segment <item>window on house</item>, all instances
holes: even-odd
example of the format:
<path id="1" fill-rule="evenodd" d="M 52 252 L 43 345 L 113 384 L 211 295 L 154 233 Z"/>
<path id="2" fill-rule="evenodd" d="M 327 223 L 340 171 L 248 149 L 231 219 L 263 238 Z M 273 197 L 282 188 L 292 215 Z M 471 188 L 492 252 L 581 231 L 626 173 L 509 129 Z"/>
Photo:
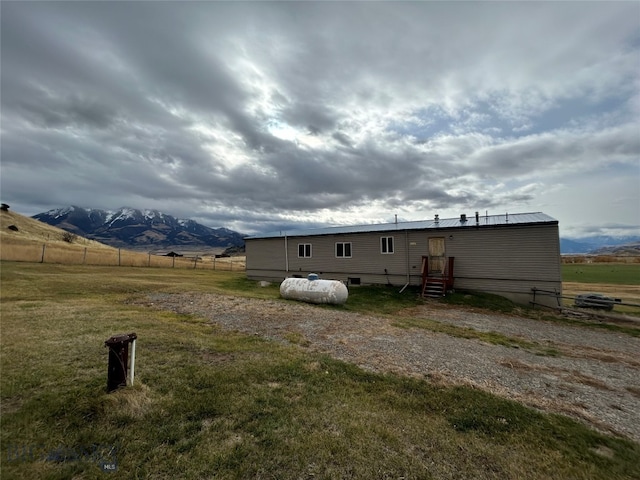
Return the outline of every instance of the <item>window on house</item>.
<path id="1" fill-rule="evenodd" d="M 352 256 L 351 246 L 352 246 L 351 242 L 338 242 L 334 245 L 336 245 L 336 257 L 341 258 L 351 258 Z"/>
<path id="2" fill-rule="evenodd" d="M 312 251 L 311 244 L 298 244 L 298 257 L 301 258 L 310 258 L 312 255 Z"/>
<path id="3" fill-rule="evenodd" d="M 393 254 L 394 252 L 394 237 L 381 237 L 381 253 L 384 254 Z"/>

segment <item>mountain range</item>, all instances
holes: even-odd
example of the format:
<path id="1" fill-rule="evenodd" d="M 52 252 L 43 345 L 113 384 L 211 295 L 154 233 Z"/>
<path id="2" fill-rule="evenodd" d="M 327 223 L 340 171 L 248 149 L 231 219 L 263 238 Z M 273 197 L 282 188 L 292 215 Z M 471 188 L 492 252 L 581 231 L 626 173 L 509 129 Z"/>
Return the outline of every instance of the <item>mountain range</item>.
<path id="1" fill-rule="evenodd" d="M 225 228 L 210 228 L 188 219 L 179 219 L 156 210 L 142 210 L 124 207 L 114 211 L 95 209 L 87 209 L 76 206 L 69 206 L 34 215 L 32 218 L 75 234 L 115 247 L 130 248 L 161 249 L 185 247 L 210 248 L 244 247 L 244 235 Z"/>
<path id="2" fill-rule="evenodd" d="M 142 210 L 125 207 L 112 211 L 69 206 L 38 214 L 31 217 L 43 222 L 90 239 L 96 240 L 110 246 L 136 249 L 205 248 L 225 249 L 230 248 L 244 248 L 244 235 L 225 228 L 210 228 L 188 219 L 179 219 L 156 210 Z M 640 255 L 640 236 L 613 237 L 609 236 L 592 236 L 580 238 L 560 238 L 560 245 L 562 254 L 609 254 Z"/>
<path id="3" fill-rule="evenodd" d="M 569 254 L 573 253 L 578 254 L 623 254 L 640 255 L 640 236 L 627 236 L 617 237 L 600 235 L 580 238 L 561 238 L 560 243 L 561 253 L 565 254 Z"/>

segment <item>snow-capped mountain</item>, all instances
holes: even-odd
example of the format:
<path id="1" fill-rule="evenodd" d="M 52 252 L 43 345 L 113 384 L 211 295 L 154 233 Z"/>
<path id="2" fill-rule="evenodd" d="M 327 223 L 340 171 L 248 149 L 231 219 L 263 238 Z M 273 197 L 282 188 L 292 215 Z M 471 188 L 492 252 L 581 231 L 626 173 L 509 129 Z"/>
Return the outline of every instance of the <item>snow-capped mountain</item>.
<path id="1" fill-rule="evenodd" d="M 125 207 L 111 211 L 70 206 L 34 215 L 32 218 L 82 236 L 116 247 L 152 247 L 157 248 L 178 246 L 203 247 L 240 247 L 244 245 L 243 234 L 224 228 L 212 229 L 189 219 L 179 219 L 156 210 L 141 210 Z"/>
<path id="2" fill-rule="evenodd" d="M 618 236 L 620 237 L 598 235 L 594 236 L 578 238 L 561 238 L 561 253 L 569 254 L 572 253 L 589 253 L 594 254 L 598 253 L 613 252 L 617 249 L 623 249 L 628 248 L 637 250 L 637 245 L 640 241 L 640 236 Z"/>

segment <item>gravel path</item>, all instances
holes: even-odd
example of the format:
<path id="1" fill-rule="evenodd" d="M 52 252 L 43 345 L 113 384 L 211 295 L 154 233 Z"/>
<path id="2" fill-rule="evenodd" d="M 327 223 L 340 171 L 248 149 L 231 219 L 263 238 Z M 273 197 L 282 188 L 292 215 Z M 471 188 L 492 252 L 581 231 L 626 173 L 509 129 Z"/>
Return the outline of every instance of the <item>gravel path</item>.
<path id="1" fill-rule="evenodd" d="M 623 334 L 602 330 L 506 315 L 481 313 L 432 303 L 402 311 L 402 317 L 423 318 L 483 332 L 494 331 L 515 339 L 537 343 L 542 348 L 552 348 L 559 352 L 559 356 L 545 356 L 526 349 L 490 344 L 477 339 L 465 339 L 420 328 L 400 328 L 393 325 L 393 318 L 335 311 L 301 303 L 197 293 L 193 294 L 150 294 L 145 304 L 151 307 L 198 315 L 208 319 L 226 329 L 255 334 L 278 341 L 293 341 L 301 348 L 325 353 L 369 370 L 425 377 L 438 384 L 467 384 L 545 410 L 569 415 L 603 431 L 613 432 L 640 441 L 640 339 Z"/>

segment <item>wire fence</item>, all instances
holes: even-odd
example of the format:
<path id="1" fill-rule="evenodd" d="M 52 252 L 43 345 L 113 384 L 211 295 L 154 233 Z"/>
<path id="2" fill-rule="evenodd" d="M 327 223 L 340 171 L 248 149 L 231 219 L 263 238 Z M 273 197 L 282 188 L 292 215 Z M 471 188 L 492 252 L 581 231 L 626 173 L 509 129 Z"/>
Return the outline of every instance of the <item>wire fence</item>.
<path id="1" fill-rule="evenodd" d="M 535 301 L 541 297 L 552 297 L 556 299 L 557 303 L 557 308 L 566 308 L 564 300 L 570 300 L 573 307 L 585 308 L 595 310 L 609 311 L 613 310 L 616 305 L 632 307 L 640 307 L 640 304 L 626 301 L 620 298 L 602 297 L 587 294 L 581 295 L 566 295 L 562 294 L 556 290 L 551 290 L 539 289 L 535 287 L 531 289 L 532 297 L 531 305 L 548 307 L 549 305 L 545 303 Z"/>
<path id="2" fill-rule="evenodd" d="M 561 261 L 564 264 L 591 264 L 614 263 L 618 263 L 631 264 L 640 263 L 640 255 L 636 254 L 622 255 L 607 255 L 599 254 L 601 255 L 587 254 L 562 254 Z"/>
<path id="3" fill-rule="evenodd" d="M 45 243 L 40 245 L 9 245 L 3 244 L 0 248 L 0 260 L 39 263 L 50 263 L 76 265 L 118 266 L 141 267 L 147 267 L 220 270 L 227 271 L 244 271 L 246 267 L 245 256 L 217 257 L 213 255 L 167 256 L 120 249 L 99 249 L 87 247 L 79 247 Z"/>

